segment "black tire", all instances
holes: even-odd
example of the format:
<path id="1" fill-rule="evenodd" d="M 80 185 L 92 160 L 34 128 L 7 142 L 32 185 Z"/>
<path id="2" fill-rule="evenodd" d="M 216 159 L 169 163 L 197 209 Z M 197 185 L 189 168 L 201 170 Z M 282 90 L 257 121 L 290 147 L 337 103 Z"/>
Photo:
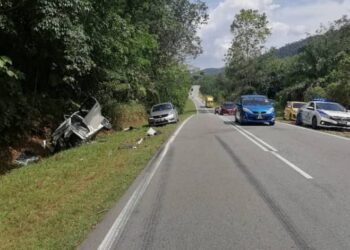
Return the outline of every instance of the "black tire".
<path id="1" fill-rule="evenodd" d="M 240 113 L 240 119 L 239 123 L 240 125 L 244 125 L 244 122 L 242 113 Z"/>
<path id="2" fill-rule="evenodd" d="M 297 114 L 296 121 L 296 125 L 301 126 L 303 125 L 302 118 L 301 119 L 301 114 Z"/>
<path id="3" fill-rule="evenodd" d="M 289 115 L 289 120 L 292 121 L 292 114 Z"/>
<path id="4" fill-rule="evenodd" d="M 318 129 L 317 119 L 315 115 L 312 119 L 312 128 L 316 130 Z"/>

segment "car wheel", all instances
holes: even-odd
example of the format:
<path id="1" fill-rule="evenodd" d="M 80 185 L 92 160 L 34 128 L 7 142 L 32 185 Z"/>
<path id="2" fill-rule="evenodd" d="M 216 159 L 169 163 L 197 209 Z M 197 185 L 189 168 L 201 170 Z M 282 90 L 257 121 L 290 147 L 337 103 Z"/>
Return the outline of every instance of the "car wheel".
<path id="1" fill-rule="evenodd" d="M 312 128 L 314 129 L 318 129 L 317 119 L 315 115 L 312 119 Z"/>
<path id="2" fill-rule="evenodd" d="M 289 115 L 289 120 L 292 121 L 292 114 Z"/>
<path id="3" fill-rule="evenodd" d="M 296 121 L 296 125 L 302 126 L 303 124 L 301 116 L 301 114 L 297 114 Z"/>
<path id="4" fill-rule="evenodd" d="M 240 125 L 244 125 L 244 119 L 242 113 L 240 113 L 240 122 L 239 120 Z"/>

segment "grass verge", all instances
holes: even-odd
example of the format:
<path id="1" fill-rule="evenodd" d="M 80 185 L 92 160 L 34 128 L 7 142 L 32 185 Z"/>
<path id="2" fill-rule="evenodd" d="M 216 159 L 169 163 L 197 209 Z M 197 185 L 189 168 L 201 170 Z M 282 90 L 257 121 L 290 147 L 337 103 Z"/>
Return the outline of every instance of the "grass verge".
<path id="1" fill-rule="evenodd" d="M 175 129 L 178 125 L 169 125 L 157 128 L 162 133 L 145 141 L 136 149 L 119 149 L 126 145 L 133 144 L 140 138 L 144 136 L 148 128 L 144 127 L 127 132 L 117 132 L 100 137 L 93 143 L 70 150 L 62 152 L 33 165 L 15 170 L 6 175 L 0 176 L 0 249 L 74 249 L 81 243 L 95 224 L 99 222 L 111 206 L 121 197 L 148 162 Z M 195 106 L 190 99 L 186 102 L 185 112 L 180 117 L 181 121 L 196 112 Z"/>

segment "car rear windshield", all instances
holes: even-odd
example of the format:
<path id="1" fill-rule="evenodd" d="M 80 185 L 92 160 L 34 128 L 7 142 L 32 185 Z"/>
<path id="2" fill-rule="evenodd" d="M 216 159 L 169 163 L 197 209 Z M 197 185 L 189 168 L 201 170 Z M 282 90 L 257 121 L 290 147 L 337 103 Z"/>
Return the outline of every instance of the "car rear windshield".
<path id="1" fill-rule="evenodd" d="M 270 103 L 270 102 L 267 98 L 263 97 L 251 97 L 247 98 L 243 98 L 242 100 L 242 104 L 245 105 L 269 105 Z"/>
<path id="2" fill-rule="evenodd" d="M 172 109 L 172 105 L 170 104 L 159 104 L 161 105 L 157 105 L 152 108 L 152 112 L 156 112 L 161 111 L 168 110 Z"/>
<path id="3" fill-rule="evenodd" d="M 303 103 L 293 103 L 293 108 L 300 108 L 306 104 Z"/>
<path id="4" fill-rule="evenodd" d="M 224 108 L 229 109 L 233 109 L 234 107 L 234 103 L 230 103 L 232 102 L 228 103 L 224 103 L 223 106 Z"/>
<path id="5" fill-rule="evenodd" d="M 337 103 L 317 103 L 316 106 L 317 109 L 319 109 L 333 111 L 341 111 L 343 112 L 347 110 L 344 107 Z"/>

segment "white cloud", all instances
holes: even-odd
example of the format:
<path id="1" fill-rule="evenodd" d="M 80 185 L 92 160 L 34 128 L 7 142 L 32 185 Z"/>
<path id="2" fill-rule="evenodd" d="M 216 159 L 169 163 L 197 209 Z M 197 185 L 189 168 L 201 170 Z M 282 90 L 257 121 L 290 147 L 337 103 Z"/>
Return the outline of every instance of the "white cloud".
<path id="1" fill-rule="evenodd" d="M 230 32 L 230 26 L 235 16 L 241 9 L 248 8 L 256 9 L 267 14 L 272 30 L 272 36 L 268 39 L 267 46 L 281 47 L 285 44 L 304 38 L 307 33 L 313 33 L 319 27 L 321 23 L 326 24 L 341 17 L 344 14 L 350 14 L 350 0 L 324 0 L 310 1 L 298 4 L 280 6 L 277 0 L 223 0 L 213 9 L 209 11 L 210 18 L 208 24 L 202 27 L 199 32 L 204 50 L 204 53 L 191 63 L 201 68 L 212 67 L 220 67 L 224 65 L 223 59 L 232 39 Z"/>

